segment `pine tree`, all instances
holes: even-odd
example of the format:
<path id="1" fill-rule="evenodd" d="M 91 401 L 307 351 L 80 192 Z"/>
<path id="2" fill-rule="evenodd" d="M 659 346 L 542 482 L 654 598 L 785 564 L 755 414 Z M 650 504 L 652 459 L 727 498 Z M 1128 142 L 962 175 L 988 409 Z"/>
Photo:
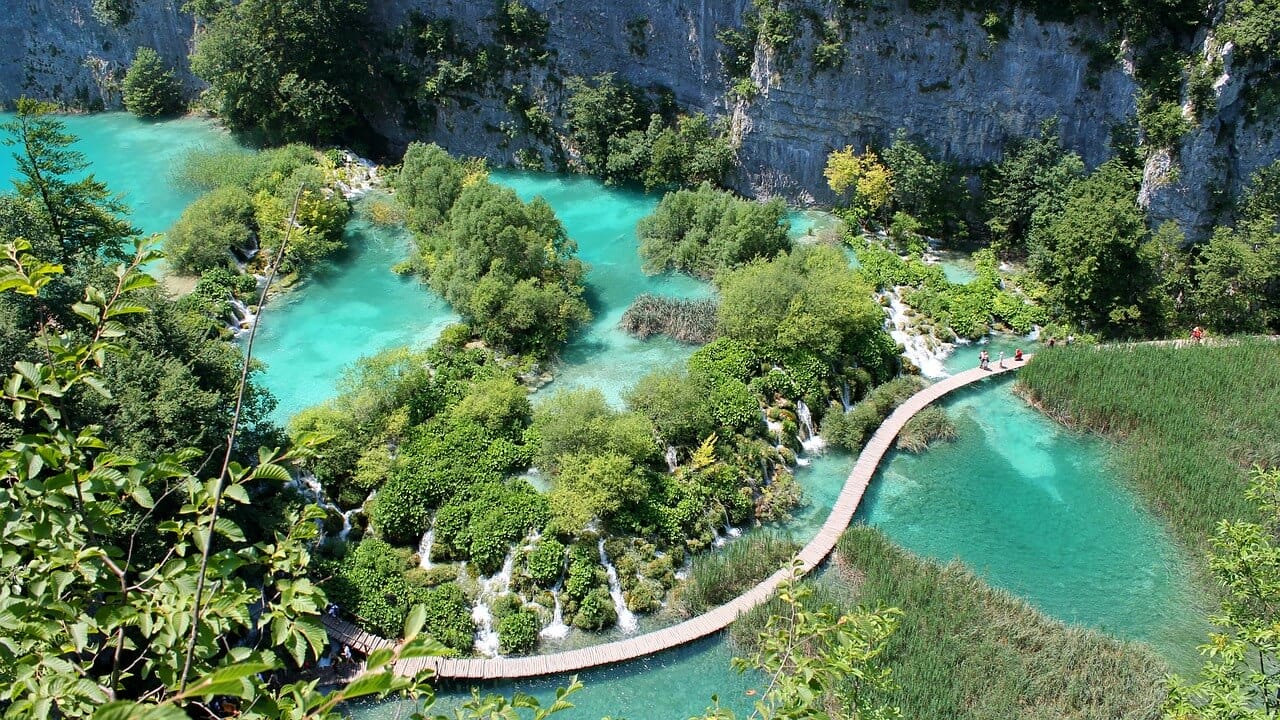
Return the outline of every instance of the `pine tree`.
<path id="1" fill-rule="evenodd" d="M 126 108 L 132 113 L 140 117 L 153 117 L 173 114 L 181 108 L 181 102 L 179 84 L 172 71 L 164 66 L 155 50 L 144 46 L 137 49 L 134 61 L 125 76 L 123 83 L 123 101 Z"/>

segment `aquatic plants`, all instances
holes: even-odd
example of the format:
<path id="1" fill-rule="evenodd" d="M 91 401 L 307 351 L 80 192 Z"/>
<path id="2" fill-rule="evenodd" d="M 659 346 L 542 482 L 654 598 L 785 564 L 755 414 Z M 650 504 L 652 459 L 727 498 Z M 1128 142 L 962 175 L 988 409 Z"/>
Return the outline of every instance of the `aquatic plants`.
<path id="1" fill-rule="evenodd" d="M 690 569 L 688 582 L 681 590 L 679 597 L 680 610 L 688 616 L 697 615 L 731 600 L 779 570 L 800 550 L 800 544 L 772 533 L 754 533 L 734 540 L 719 552 L 695 556 Z"/>
<path id="2" fill-rule="evenodd" d="M 714 338 L 716 330 L 717 304 L 714 300 L 683 299 L 666 297 L 642 292 L 625 310 L 619 322 L 619 327 L 628 333 L 641 339 L 645 339 L 655 334 L 663 334 L 677 341 L 694 344 L 705 344 Z"/>
<path id="3" fill-rule="evenodd" d="M 915 453 L 923 452 L 936 441 L 954 440 L 957 435 L 955 426 L 948 416 L 944 408 L 937 406 L 930 406 L 914 415 L 902 428 L 897 439 L 897 447 Z"/>
<path id="4" fill-rule="evenodd" d="M 835 573 L 855 599 L 843 606 L 890 606 L 902 608 L 897 629 L 887 640 L 882 662 L 892 668 L 896 687 L 873 693 L 874 700 L 900 707 L 905 717 L 1002 718 L 1156 718 L 1163 694 L 1160 685 L 1165 663 L 1144 645 L 1117 641 L 1095 631 L 1070 627 L 1043 615 L 1025 602 L 990 587 L 963 566 L 923 560 L 893 545 L 876 529 L 854 526 L 840 539 Z"/>
<path id="5" fill-rule="evenodd" d="M 823 419 L 821 429 L 824 439 L 830 444 L 857 452 L 894 409 L 924 387 L 924 382 L 918 376 L 906 375 L 875 387 L 862 399 L 845 412 L 829 412 Z"/>
<path id="6" fill-rule="evenodd" d="M 1201 551 L 1220 520 L 1254 519 L 1255 510 L 1244 498 L 1244 469 L 1256 464 L 1271 468 L 1280 464 L 1280 406 L 1258 388 L 1280 387 L 1280 344 L 1248 339 L 1188 347 L 1138 345 L 1102 348 L 1064 347 L 1041 353 L 1019 373 L 1020 386 L 1033 402 L 1066 422 L 1119 439 L 1122 458 L 1139 492 L 1169 523 L 1184 548 Z"/>

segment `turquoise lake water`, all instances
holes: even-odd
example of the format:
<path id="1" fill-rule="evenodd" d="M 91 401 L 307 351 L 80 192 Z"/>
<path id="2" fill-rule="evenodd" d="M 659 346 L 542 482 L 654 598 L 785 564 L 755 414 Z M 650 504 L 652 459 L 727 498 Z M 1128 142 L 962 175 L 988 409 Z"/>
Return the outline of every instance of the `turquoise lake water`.
<path id="1" fill-rule="evenodd" d="M 1188 591 L 1185 565 L 1164 529 L 1115 478 L 1106 443 L 1070 433 L 1027 407 L 1011 393 L 1008 382 L 992 382 L 946 401 L 959 430 L 959 439 L 918 456 L 893 454 L 883 467 L 859 516 L 914 552 L 944 560 L 959 558 L 990 581 L 1064 620 L 1147 641 L 1182 665 L 1202 636 L 1201 611 Z M 258 356 L 270 363 L 265 379 L 281 401 L 278 418 L 331 396 L 340 370 L 357 357 L 398 345 L 430 342 L 455 315 L 417 281 L 392 275 L 390 267 L 406 255 L 409 240 L 402 232 L 356 220 L 349 229 L 353 250 L 342 262 L 267 308 L 259 335 Z M 692 349 L 665 340 L 638 342 L 613 327 L 633 296 L 646 291 L 690 297 L 711 293 L 709 286 L 684 277 L 644 277 L 635 248 L 634 222 L 652 209 L 657 198 L 605 188 L 587 178 L 503 172 L 492 175 L 527 199 L 540 193 L 551 202 L 592 269 L 588 277 L 596 321 L 566 349 L 556 386 L 595 386 L 615 401 L 644 371 L 682 363 Z M 97 174 L 132 204 L 134 222 L 148 232 L 164 230 L 194 196 L 169 180 L 170 168 L 190 148 L 232 142 L 213 125 L 200 119 L 145 123 L 119 113 L 66 119 Z M 732 651 L 724 641 L 710 640 L 653 658 L 582 674 L 589 688 L 574 699 L 579 708 L 558 718 L 680 719 L 703 710 L 714 693 L 741 713 L 749 708 L 752 676 L 741 677 L 728 668 Z M 821 523 L 853 462 L 847 455 L 831 453 L 798 472 L 812 502 L 788 526 L 797 537 L 807 537 Z M 496 685 L 497 690 L 523 689 L 543 694 L 565 679 L 551 678 L 532 683 Z M 966 346 L 946 361 L 952 370 L 975 366 L 977 347 Z M 1024 340 L 998 339 L 987 345 L 993 356 L 1020 345 L 1032 349 Z M 386 705 L 358 710 L 362 718 L 393 718 L 397 709 Z M 0 157 L 0 171 L 11 177 L 13 164 L 7 153 Z M 455 702 L 461 690 L 444 693 Z"/>

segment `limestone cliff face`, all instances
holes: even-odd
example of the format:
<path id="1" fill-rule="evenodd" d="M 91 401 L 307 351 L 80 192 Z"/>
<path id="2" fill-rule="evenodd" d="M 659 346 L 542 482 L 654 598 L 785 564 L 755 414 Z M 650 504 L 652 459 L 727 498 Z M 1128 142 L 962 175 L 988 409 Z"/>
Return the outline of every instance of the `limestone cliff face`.
<path id="1" fill-rule="evenodd" d="M 58 101 L 72 106 L 91 109 L 119 107 L 119 83 L 139 46 L 151 46 L 191 91 L 198 83 L 189 73 L 187 59 L 194 20 L 178 11 L 182 0 L 137 0 L 135 16 L 120 28 L 103 25 L 92 15 L 91 0 L 3 0 L 0 6 L 0 102 L 6 104 L 21 95 Z"/>
<path id="2" fill-rule="evenodd" d="M 537 102 L 563 120 L 564 77 L 612 71 L 636 85 L 668 88 L 682 107 L 729 119 L 740 142 L 738 190 L 758 196 L 780 195 L 800 203 L 828 200 L 821 172 L 830 149 L 882 143 L 899 127 L 954 162 L 972 166 L 997 160 L 1009 139 L 1032 134 L 1043 119 L 1058 116 L 1063 140 L 1092 166 L 1107 158 L 1111 127 L 1133 119 L 1137 86 L 1123 63 L 1091 69 L 1085 41 L 1103 38 L 1104 28 L 1078 24 L 1044 23 L 1020 11 L 1007 19 L 1005 37 L 993 40 L 974 15 L 954 12 L 923 14 L 910 11 L 903 0 L 885 0 L 859 16 L 839 9 L 833 0 L 798 0 L 801 34 L 783 59 L 763 44 L 756 48 L 751 75 L 760 91 L 751 101 L 733 99 L 720 60 L 719 30 L 740 26 L 752 0 L 525 0 L 549 19 L 549 62 L 505 79 L 504 85 L 520 83 Z M 200 86 L 185 64 L 194 22 L 176 8 L 182 0 L 137 0 L 135 17 L 122 28 L 105 27 L 92 16 L 89 0 L 7 0 L 0 21 L 0 42 L 0 100 L 27 94 L 90 107 L 119 105 L 116 84 L 139 44 L 153 46 L 193 92 Z M 1178 172 L 1162 172 L 1169 160 L 1158 155 L 1150 161 L 1142 199 L 1157 219 L 1176 218 L 1195 235 L 1212 221 L 1212 211 L 1255 169 L 1280 156 L 1280 138 L 1242 118 L 1239 73 L 1232 74 L 1228 57 L 1226 77 L 1219 83 L 1218 109 L 1177 150 Z M 386 107 L 373 122 L 395 147 L 416 139 L 435 140 L 455 152 L 485 156 L 502 163 L 512 163 L 520 150 L 548 155 L 546 146 L 521 134 L 499 87 L 442 102 L 436 124 L 426 132 L 405 126 L 393 107 Z M 376 28 L 399 27 L 414 10 L 432 17 L 451 17 L 465 41 L 489 43 L 495 3 L 481 0 L 369 0 Z M 847 58 L 839 69 L 817 71 L 809 55 L 818 41 L 815 22 L 837 17 Z"/>
<path id="3" fill-rule="evenodd" d="M 1063 139 L 1092 165 L 1105 160 L 1111 127 L 1133 117 L 1135 84 L 1119 65 L 1090 76 L 1088 57 L 1078 41 L 1100 34 L 1098 28 L 1041 22 L 1019 12 L 1008 26 L 1008 38 L 992 41 L 973 15 L 948 12 L 924 15 L 907 10 L 904 1 L 869 11 L 862 19 L 840 14 L 848 57 L 840 70 L 816 71 L 809 57 L 817 38 L 808 20 L 800 22 L 804 32 L 784 62 L 763 45 L 757 48 L 752 75 L 761 91 L 751 102 L 730 101 L 716 34 L 723 28 L 740 27 L 750 0 L 624 0 L 611 4 L 564 0 L 529 0 L 550 20 L 551 74 L 560 77 L 612 71 L 636 85 L 669 87 L 682 107 L 731 118 L 741 139 L 739 189 L 755 195 L 781 195 L 800 202 L 828 199 L 821 172 L 830 149 L 884 142 L 898 127 L 960 164 L 979 164 L 998 159 L 1007 140 L 1033 133 L 1043 119 L 1059 116 Z M 451 147 L 508 160 L 521 145 L 483 127 L 497 128 L 507 117 L 500 103 L 472 97 L 465 105 L 447 105 L 431 138 Z M 382 9 L 382 23 L 397 24 L 412 10 L 452 17 L 483 40 L 483 17 L 492 10 L 482 3 L 391 0 Z M 823 18 L 836 11 L 827 2 L 813 1 L 806 9 Z M 543 89 L 553 110 L 561 97 L 554 83 Z M 538 71 L 526 79 L 537 85 Z"/>

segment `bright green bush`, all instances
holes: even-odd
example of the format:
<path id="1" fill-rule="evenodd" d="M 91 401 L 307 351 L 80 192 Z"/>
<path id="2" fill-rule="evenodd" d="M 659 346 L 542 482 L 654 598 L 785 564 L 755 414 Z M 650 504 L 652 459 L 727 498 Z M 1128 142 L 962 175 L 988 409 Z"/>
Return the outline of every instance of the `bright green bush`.
<path id="1" fill-rule="evenodd" d="M 426 610 L 425 631 L 445 646 L 461 653 L 468 653 L 474 645 L 475 626 L 471 616 L 471 609 L 464 594 L 456 583 L 448 582 L 420 593 L 421 600 Z"/>
<path id="2" fill-rule="evenodd" d="M 136 51 L 134 60 L 124 77 L 121 88 L 123 104 L 128 111 L 140 117 L 155 117 L 173 114 L 181 109 L 180 87 L 172 71 L 164 67 L 157 53 L 149 47 L 141 46 Z"/>
<path id="3" fill-rule="evenodd" d="M 394 177 L 397 200 L 407 211 L 406 224 L 412 229 L 419 232 L 431 232 L 444 221 L 461 191 L 466 172 L 464 165 L 436 144 L 410 143 L 405 153 L 399 170 Z"/>
<path id="4" fill-rule="evenodd" d="M 617 621 L 617 614 L 615 606 L 607 588 L 598 587 L 588 593 L 579 605 L 578 609 L 574 616 L 573 625 L 579 629 L 597 631 L 613 626 Z"/>
<path id="5" fill-rule="evenodd" d="M 876 387 L 845 413 L 831 412 L 824 416 L 821 429 L 822 436 L 830 444 L 856 452 L 896 407 L 923 388 L 923 381 L 917 376 L 903 376 Z"/>
<path id="6" fill-rule="evenodd" d="M 538 635 L 540 628 L 539 620 L 536 614 L 527 610 L 519 610 L 503 616 L 498 624 L 499 643 L 501 651 L 508 654 L 526 653 L 534 649 L 538 642 Z"/>
<path id="7" fill-rule="evenodd" d="M 228 186 L 216 189 L 202 196 L 189 206 L 165 236 L 164 249 L 167 261 L 174 270 L 186 274 L 197 275 L 207 270 L 230 267 L 232 260 L 231 252 L 233 248 L 248 248 L 255 238 L 254 208 L 251 197 L 243 189 Z"/>
<path id="8" fill-rule="evenodd" d="M 770 259 L 791 248 L 785 205 L 779 200 L 763 203 L 737 198 L 732 193 L 715 189 L 708 183 L 704 183 L 695 190 L 682 190 L 667 194 L 652 214 L 641 220 L 637 228 L 644 268 L 648 273 L 678 270 L 700 277 L 707 278 L 724 269 L 736 267 L 758 258 Z"/>
<path id="9" fill-rule="evenodd" d="M 551 588 L 559 579 L 565 565 L 565 546 L 553 538 L 543 538 L 538 544 L 526 557 L 526 568 L 531 579 L 540 587 Z"/>

